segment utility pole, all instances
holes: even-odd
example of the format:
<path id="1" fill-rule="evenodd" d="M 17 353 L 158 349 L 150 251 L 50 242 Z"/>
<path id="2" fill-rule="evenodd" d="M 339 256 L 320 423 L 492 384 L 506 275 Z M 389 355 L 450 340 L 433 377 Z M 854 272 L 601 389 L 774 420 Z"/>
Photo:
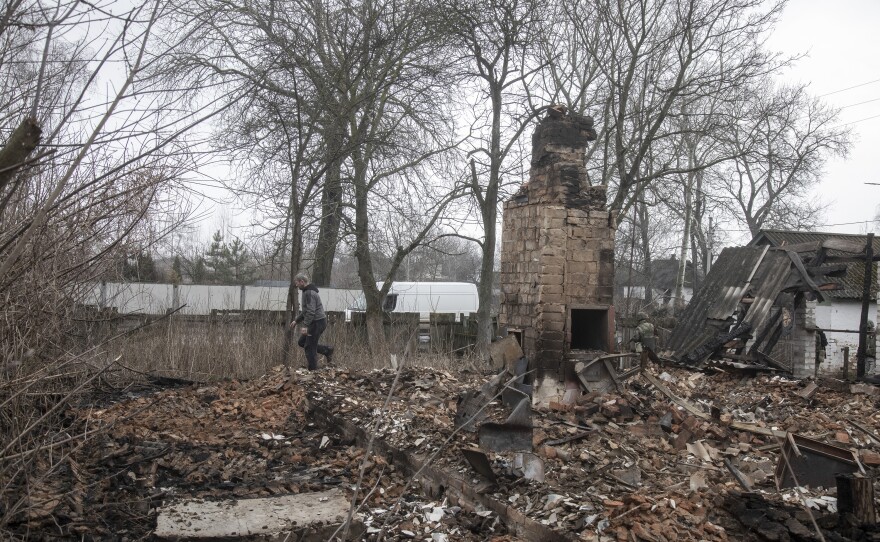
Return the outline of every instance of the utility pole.
<path id="1" fill-rule="evenodd" d="M 706 266 L 706 274 L 708 274 L 711 270 L 713 255 L 714 236 L 713 221 L 713 217 L 710 215 L 708 218 L 709 223 L 708 228 L 708 236 L 707 245 L 708 251 Z"/>
<path id="2" fill-rule="evenodd" d="M 867 324 L 870 301 L 870 294 L 873 264 L 873 242 L 874 234 L 870 232 L 867 236 L 867 242 L 865 252 L 865 261 L 861 313 L 859 329 L 859 343 L 857 353 L 856 376 L 858 380 L 864 378 L 867 347 Z"/>

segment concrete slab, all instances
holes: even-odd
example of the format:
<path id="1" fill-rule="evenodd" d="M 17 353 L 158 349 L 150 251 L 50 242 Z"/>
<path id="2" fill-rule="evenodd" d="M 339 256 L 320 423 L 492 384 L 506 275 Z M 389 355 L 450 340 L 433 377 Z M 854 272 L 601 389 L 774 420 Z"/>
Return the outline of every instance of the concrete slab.
<path id="1" fill-rule="evenodd" d="M 283 540 L 292 532 L 288 540 L 298 542 L 327 540 L 346 517 L 349 503 L 340 490 L 327 491 L 265 498 L 216 501 L 190 500 L 177 503 L 160 508 L 155 535 L 158 539 L 173 540 L 234 540 L 238 539 L 259 540 Z M 363 525 L 359 521 L 351 530 L 356 533 L 362 531 Z"/>

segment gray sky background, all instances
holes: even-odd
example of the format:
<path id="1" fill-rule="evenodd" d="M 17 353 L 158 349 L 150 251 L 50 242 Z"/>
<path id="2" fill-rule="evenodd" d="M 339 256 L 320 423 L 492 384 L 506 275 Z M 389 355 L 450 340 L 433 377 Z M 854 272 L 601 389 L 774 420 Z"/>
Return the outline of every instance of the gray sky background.
<path id="1" fill-rule="evenodd" d="M 791 0 L 769 44 L 772 48 L 791 54 L 804 53 L 808 54 L 784 75 L 787 79 L 809 83 L 811 94 L 820 96 L 834 107 L 841 108 L 841 122 L 852 126 L 855 141 L 849 156 L 829 162 L 822 182 L 815 195 L 830 204 L 825 222 L 818 230 L 842 233 L 863 233 L 878 230 L 872 221 L 880 210 L 880 185 L 869 185 L 865 182 L 880 183 L 880 166 L 877 161 L 880 150 L 880 24 L 880 0 Z"/>

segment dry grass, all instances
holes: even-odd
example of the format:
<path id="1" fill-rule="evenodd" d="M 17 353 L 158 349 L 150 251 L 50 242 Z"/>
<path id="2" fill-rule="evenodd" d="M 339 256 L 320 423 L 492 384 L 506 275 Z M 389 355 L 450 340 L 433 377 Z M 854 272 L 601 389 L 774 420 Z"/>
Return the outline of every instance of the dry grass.
<path id="1" fill-rule="evenodd" d="M 108 344 L 104 354 L 108 362 L 120 356 L 119 363 L 137 374 L 171 377 L 196 381 L 208 381 L 222 379 L 249 379 L 265 374 L 273 367 L 282 364 L 282 351 L 285 331 L 282 325 L 261 321 L 225 321 L 205 322 L 177 320 L 171 318 Z M 463 369 L 477 370 L 478 366 L 470 356 L 444 352 L 420 351 L 414 331 L 395 327 L 388 330 L 388 351 L 377 353 L 371 352 L 364 329 L 343 324 L 328 327 L 320 343 L 335 346 L 333 365 L 338 368 L 365 371 L 390 366 L 391 354 L 400 359 L 406 357 L 410 366 L 423 366 L 456 372 Z M 289 363 L 293 367 L 305 367 L 304 351 L 296 346 L 294 335 Z M 319 367 L 325 366 L 324 358 L 319 358 Z"/>

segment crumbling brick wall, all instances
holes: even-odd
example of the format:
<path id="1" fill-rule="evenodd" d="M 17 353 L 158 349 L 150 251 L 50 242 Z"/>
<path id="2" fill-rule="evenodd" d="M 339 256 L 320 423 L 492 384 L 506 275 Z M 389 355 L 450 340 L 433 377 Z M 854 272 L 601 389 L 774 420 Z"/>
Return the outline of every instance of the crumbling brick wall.
<path id="1" fill-rule="evenodd" d="M 539 377 L 551 371 L 561 375 L 563 360 L 571 342 L 570 309 L 582 307 L 612 308 L 613 300 L 615 214 L 606 210 L 606 186 L 589 186 L 584 160 L 587 143 L 595 139 L 592 118 L 556 114 L 542 120 L 534 134 L 530 177 L 516 195 L 504 203 L 501 262 L 501 308 L 499 324 L 522 334 L 522 348 L 538 371 Z"/>

